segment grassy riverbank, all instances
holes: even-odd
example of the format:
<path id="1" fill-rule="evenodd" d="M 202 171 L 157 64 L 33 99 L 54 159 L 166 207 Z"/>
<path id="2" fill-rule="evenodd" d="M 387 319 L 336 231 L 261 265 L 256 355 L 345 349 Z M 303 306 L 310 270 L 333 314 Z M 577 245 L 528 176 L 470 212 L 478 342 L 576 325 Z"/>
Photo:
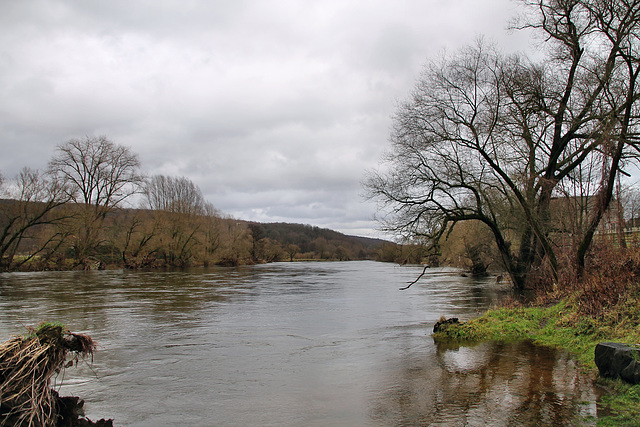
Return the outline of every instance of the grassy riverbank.
<path id="1" fill-rule="evenodd" d="M 527 306 L 515 303 L 492 309 L 479 317 L 458 325 L 454 324 L 435 334 L 435 339 L 451 339 L 464 342 L 477 342 L 489 340 L 507 341 L 525 339 L 531 339 L 537 344 L 564 349 L 574 355 L 584 369 L 592 373 L 595 380 L 609 392 L 603 399 L 612 414 L 600 418 L 597 425 L 612 426 L 640 426 L 640 385 L 631 386 L 620 381 L 600 378 L 594 360 L 594 351 L 597 343 L 610 341 L 628 343 L 640 343 L 640 251 L 609 254 L 600 258 L 587 275 L 578 281 L 565 281 L 561 289 L 557 287 L 539 297 L 536 302 Z"/>

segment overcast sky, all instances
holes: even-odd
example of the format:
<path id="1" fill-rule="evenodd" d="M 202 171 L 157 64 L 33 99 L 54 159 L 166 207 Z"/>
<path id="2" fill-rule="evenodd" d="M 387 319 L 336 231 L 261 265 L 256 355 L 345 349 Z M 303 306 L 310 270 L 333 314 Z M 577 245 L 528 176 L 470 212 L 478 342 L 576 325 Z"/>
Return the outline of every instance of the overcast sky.
<path id="1" fill-rule="evenodd" d="M 426 61 L 445 50 L 454 51 L 482 34 L 508 51 L 527 48 L 525 36 L 507 31 L 508 19 L 516 14 L 519 3 L 505 0 L 0 0 L 0 172 L 10 178 L 24 166 L 44 170 L 57 145 L 72 138 L 103 135 L 139 154 L 144 173 L 188 177 L 201 188 L 207 200 L 226 214 L 245 220 L 310 224 L 351 234 L 383 237 L 372 220 L 376 206 L 361 199 L 361 182 L 367 170 L 376 168 L 387 145 L 392 114 L 397 101 L 406 98 Z"/>

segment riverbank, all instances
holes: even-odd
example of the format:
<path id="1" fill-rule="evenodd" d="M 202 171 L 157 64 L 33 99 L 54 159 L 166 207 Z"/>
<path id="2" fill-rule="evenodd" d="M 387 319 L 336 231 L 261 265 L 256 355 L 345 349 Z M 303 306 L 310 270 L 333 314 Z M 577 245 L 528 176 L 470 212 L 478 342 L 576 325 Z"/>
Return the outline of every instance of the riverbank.
<path id="1" fill-rule="evenodd" d="M 463 323 L 447 325 L 432 336 L 437 340 L 453 340 L 472 344 L 490 340 L 502 341 L 531 340 L 537 344 L 566 350 L 576 358 L 585 371 L 591 372 L 596 382 L 608 392 L 601 401 L 607 415 L 598 418 L 598 425 L 609 426 L 640 426 L 640 385 L 630 385 L 618 380 L 611 380 L 599 377 L 594 360 L 594 348 L 599 342 L 610 341 L 629 343 L 640 343 L 640 306 L 637 299 L 631 296 L 597 317 L 588 316 L 584 314 L 579 292 L 554 303 L 530 307 L 516 306 L 495 308 L 488 311 L 479 317 Z"/>

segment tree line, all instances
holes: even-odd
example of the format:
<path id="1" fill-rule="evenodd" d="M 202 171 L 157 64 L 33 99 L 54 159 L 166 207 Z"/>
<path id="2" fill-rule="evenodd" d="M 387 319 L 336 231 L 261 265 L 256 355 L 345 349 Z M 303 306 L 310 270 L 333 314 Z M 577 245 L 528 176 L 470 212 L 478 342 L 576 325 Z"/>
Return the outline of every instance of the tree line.
<path id="1" fill-rule="evenodd" d="M 0 176 L 0 271 L 116 267 L 133 268 L 154 268 L 166 266 L 229 265 L 302 259 L 370 259 L 376 257 L 376 248 L 382 241 L 353 237 L 315 227 L 286 224 L 258 224 L 232 218 L 224 215 L 205 199 L 199 187 L 188 178 L 159 175 L 146 177 L 141 174 L 139 157 L 129 149 L 104 137 L 86 137 L 59 144 L 44 173 L 25 166 L 13 180 Z M 124 206 L 135 194 L 140 201 L 137 208 Z"/>

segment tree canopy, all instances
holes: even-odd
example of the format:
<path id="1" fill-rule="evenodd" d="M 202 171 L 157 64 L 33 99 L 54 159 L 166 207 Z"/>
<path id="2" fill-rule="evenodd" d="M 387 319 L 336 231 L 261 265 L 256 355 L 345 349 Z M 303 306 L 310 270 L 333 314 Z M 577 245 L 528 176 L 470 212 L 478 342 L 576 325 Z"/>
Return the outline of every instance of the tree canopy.
<path id="1" fill-rule="evenodd" d="M 638 96 L 640 1 L 568 0 L 525 0 L 518 28 L 532 28 L 542 40 L 543 58 L 539 60 L 520 54 L 507 55 L 481 40 L 452 55 L 435 59 L 425 68 L 410 97 L 397 107 L 391 139 L 391 148 L 385 159 L 385 168 L 370 175 L 365 184 L 369 196 L 380 201 L 385 229 L 413 237 L 420 236 L 435 244 L 459 222 L 473 220 L 481 221 L 491 230 L 502 259 L 516 286 L 523 287 L 530 272 L 546 264 L 553 279 L 558 280 L 558 246 L 552 213 L 552 199 L 576 194 L 593 196 L 588 221 L 577 231 L 579 238 L 572 249 L 571 264 L 580 272 L 598 224 L 610 203 L 617 174 L 634 161 L 638 151 Z"/>
<path id="2" fill-rule="evenodd" d="M 75 239 L 75 249 L 79 258 L 83 258 L 100 243 L 100 230 L 107 214 L 113 209 L 121 205 L 124 200 L 139 191 L 143 178 L 139 172 L 140 164 L 137 154 L 131 152 L 129 148 L 115 143 L 103 136 L 95 137 L 88 137 L 70 140 L 56 147 L 56 153 L 50 161 L 48 173 L 54 182 L 67 193 L 69 199 L 83 206 L 84 210 Z"/>

